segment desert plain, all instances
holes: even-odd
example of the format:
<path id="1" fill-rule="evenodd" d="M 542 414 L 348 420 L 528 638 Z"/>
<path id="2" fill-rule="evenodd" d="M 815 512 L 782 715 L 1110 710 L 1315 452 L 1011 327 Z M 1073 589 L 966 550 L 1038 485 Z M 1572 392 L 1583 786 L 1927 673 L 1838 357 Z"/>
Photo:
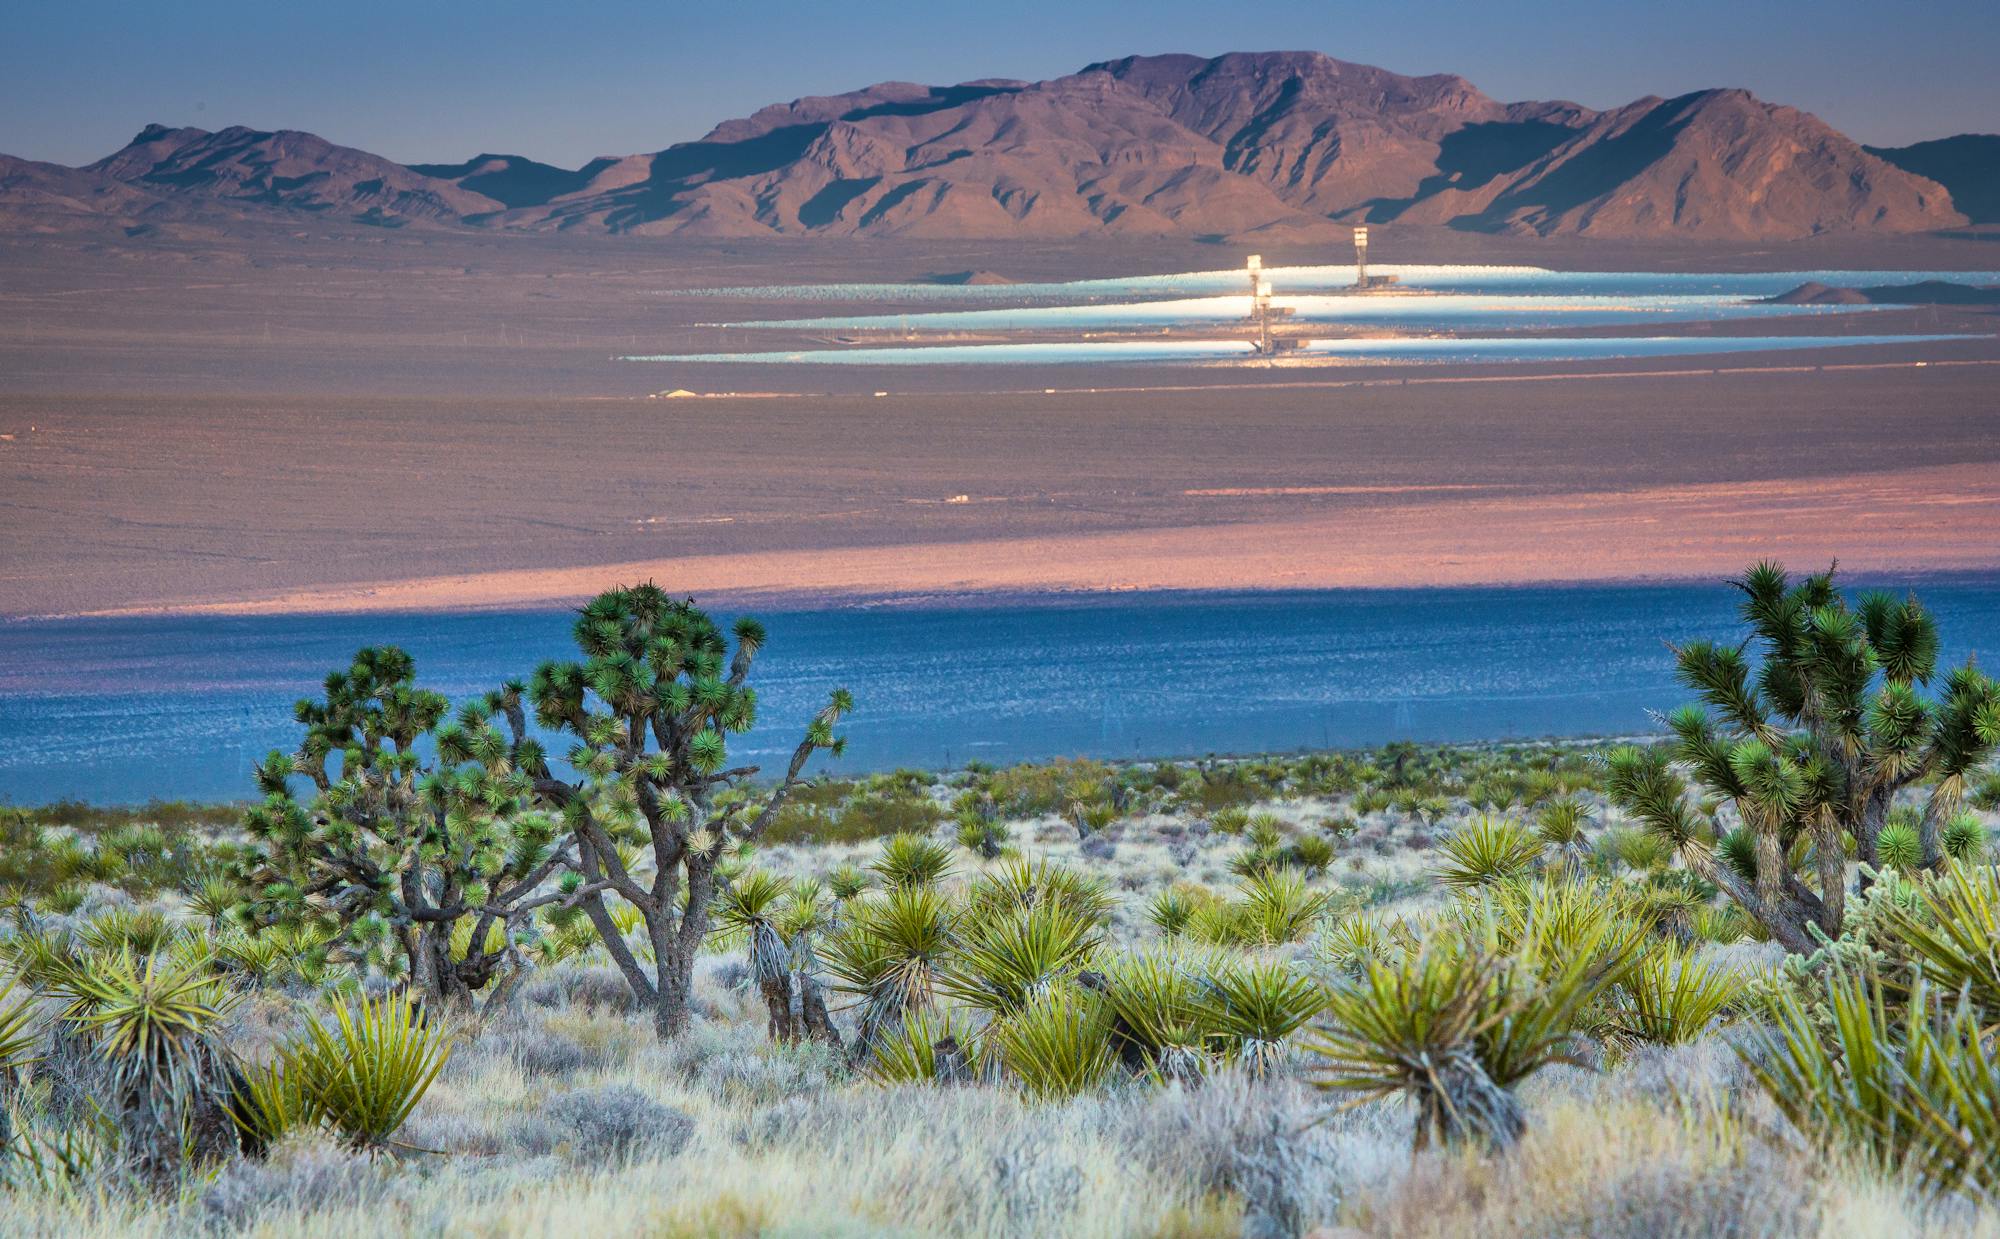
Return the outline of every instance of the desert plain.
<path id="1" fill-rule="evenodd" d="M 211 238 L 196 230 L 13 235 L 0 240 L 0 616 L 166 611 L 338 611 L 550 604 L 587 596 L 609 579 L 655 578 L 706 596 L 814 598 L 1157 588 L 1336 587 L 1715 577 L 1763 555 L 1865 571 L 2000 567 L 2000 313 L 1931 305 L 1840 316 L 1683 325 L 1664 332 L 1957 335 L 1967 338 L 1766 353 L 1551 363 L 1259 362 L 900 367 L 643 363 L 624 356 L 828 346 L 825 333 L 754 332 L 714 324 L 819 313 L 811 303 L 720 289 L 925 279 L 971 269 L 1027 281 L 1239 268 L 1249 246 L 1172 240 L 1092 242 L 722 241 L 468 234 L 310 222 Z M 2000 266 L 2000 245 L 1986 234 L 1835 238 L 1756 247 L 1497 237 L 1413 227 L 1377 231 L 1382 260 L 1616 270 L 1970 269 Z M 1271 246 L 1267 263 L 1342 262 L 1322 247 Z M 889 292 L 855 313 L 906 309 Z"/>

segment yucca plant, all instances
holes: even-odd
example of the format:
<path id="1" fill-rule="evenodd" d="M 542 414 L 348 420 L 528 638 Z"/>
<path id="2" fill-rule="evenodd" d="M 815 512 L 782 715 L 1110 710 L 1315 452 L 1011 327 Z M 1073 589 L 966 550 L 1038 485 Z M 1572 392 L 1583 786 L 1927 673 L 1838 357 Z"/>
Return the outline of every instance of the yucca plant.
<path id="1" fill-rule="evenodd" d="M 1105 1083 L 1117 1065 L 1111 1044 L 1109 1010 L 1098 997 L 1072 987 L 1060 987 L 1035 999 L 1020 1011 L 990 1026 L 987 1036 L 1007 1071 L 1031 1097 L 1058 1100 L 1090 1091 Z"/>
<path id="2" fill-rule="evenodd" d="M 1552 850 L 1562 863 L 1573 872 L 1580 872 L 1587 862 L 1590 851 L 1587 830 L 1591 822 L 1589 811 L 1583 800 L 1574 794 L 1566 794 L 1544 803 L 1536 817 L 1536 835 L 1544 847 Z"/>
<path id="3" fill-rule="evenodd" d="M 880 854 L 867 866 L 883 879 L 887 887 L 935 886 L 953 871 L 952 852 L 944 846 L 921 835 L 902 832 L 885 840 Z"/>
<path id="4" fill-rule="evenodd" d="M 1323 1008 L 1327 997 L 1319 983 L 1284 964 L 1273 961 L 1245 960 L 1232 962 L 1211 972 L 1202 988 L 1200 1003 L 1206 1027 L 1223 1042 L 1225 1052 L 1259 1074 L 1278 1064 L 1285 1041 Z"/>
<path id="5" fill-rule="evenodd" d="M 1436 850 L 1440 859 L 1436 871 L 1438 878 L 1448 886 L 1464 889 L 1490 885 L 1522 876 L 1531 870 L 1541 855 L 1542 842 L 1518 820 L 1481 815 L 1460 827 L 1438 843 Z"/>
<path id="6" fill-rule="evenodd" d="M 822 959 L 837 989 L 857 996 L 863 1007 L 853 1051 L 857 1059 L 871 1052 L 879 1037 L 908 1013 L 928 1009 L 957 942 L 957 910 L 945 893 L 931 886 L 902 886 L 849 903 L 847 923 L 827 943 Z"/>
<path id="7" fill-rule="evenodd" d="M 1829 969 L 1814 1003 L 1788 988 L 1770 994 L 1769 1023 L 1753 1026 L 1737 1047 L 1751 1071 L 1778 1108 L 1809 1141 L 1860 1155 L 1885 1172 L 1910 1171 L 1936 1186 L 1992 1191 L 1996 1146 L 1972 1147 L 1975 1131 L 1993 1111 L 1994 1070 L 1975 1020 L 1962 1007 L 1956 1015 L 1944 1013 L 1928 984 L 1919 979 L 1904 1002 L 1892 1003 L 1872 968 Z"/>
<path id="8" fill-rule="evenodd" d="M 849 862 L 833 869 L 827 876 L 827 887 L 835 897 L 843 902 L 859 896 L 868 887 L 868 877 L 865 871 Z"/>
<path id="9" fill-rule="evenodd" d="M 155 955 L 162 951 L 180 935 L 180 927 L 157 908 L 115 908 L 100 914 L 78 930 L 78 940 L 87 950 L 106 953 L 128 951 L 141 956 Z"/>
<path id="10" fill-rule="evenodd" d="M 1329 990 L 1324 1033 L 1305 1047 L 1323 1060 L 1313 1082 L 1321 1088 L 1356 1093 L 1356 1101 L 1402 1094 L 1418 1106 L 1414 1147 L 1426 1148 L 1434 1135 L 1444 1141 L 1481 1140 L 1504 1148 L 1516 1141 L 1526 1125 L 1513 1095 L 1488 1073 L 1478 1054 L 1478 1039 L 1506 1015 L 1491 999 L 1495 975 L 1507 966 L 1504 961 L 1460 950 L 1429 949 L 1392 962 L 1368 961 L 1360 978 Z"/>
<path id="11" fill-rule="evenodd" d="M 1620 992 L 1623 1000 L 1618 1019 L 1621 1033 L 1636 1040 L 1667 1045 L 1683 1044 L 1699 1038 L 1717 1017 L 1734 1010 L 1743 1002 L 1749 987 L 1747 979 L 1725 966 L 1679 948 L 1662 944 L 1649 951 L 1622 981 Z"/>
<path id="12" fill-rule="evenodd" d="M 313 1113 L 321 1115 L 355 1148 L 370 1149 L 387 1146 L 448 1061 L 453 1046 L 445 1032 L 425 1019 L 414 1003 L 395 995 L 335 1007 L 332 1023 L 312 1017 L 298 1038 L 282 1051 L 282 1072 L 295 1078 Z"/>
<path id="13" fill-rule="evenodd" d="M 1877 856 L 1881 865 L 1906 873 L 1917 872 L 1923 865 L 1923 848 L 1919 829 L 1920 823 L 1914 821 L 1892 820 L 1883 826 L 1876 839 Z"/>
<path id="14" fill-rule="evenodd" d="M 204 961 L 179 965 L 126 950 L 88 958 L 65 970 L 54 989 L 64 1004 L 60 1021 L 99 1055 L 105 1074 L 105 1107 L 121 1133 L 136 1170 L 148 1181 L 162 1184 L 178 1172 L 188 1148 L 190 1129 L 204 1119 L 219 1115 L 229 1082 L 229 1060 L 219 1035 L 234 998 Z"/>
<path id="15" fill-rule="evenodd" d="M 1207 902 L 1213 902 L 1213 897 L 1203 888 L 1177 883 L 1158 892 L 1148 904 L 1146 917 L 1168 939 L 1174 939 L 1186 932 L 1198 907 Z"/>
<path id="16" fill-rule="evenodd" d="M 266 1064 L 249 1063 L 241 1066 L 224 1106 L 236 1126 L 245 1149 L 254 1156 L 262 1156 L 269 1148 L 296 1131 L 314 1128 L 325 1118 L 315 1098 L 304 1086 L 304 1072 L 286 1069 L 282 1052 L 277 1060 Z"/>
<path id="17" fill-rule="evenodd" d="M 1111 1013 L 1110 1034 L 1115 1049 L 1135 1068 L 1143 1064 L 1164 1082 L 1194 1083 L 1205 1073 L 1209 1056 L 1212 1010 L 1204 1002 L 1215 960 L 1178 951 L 1151 951 L 1114 957 L 1105 965 L 1103 999 Z"/>
<path id="18" fill-rule="evenodd" d="M 745 937 L 750 975 L 768 1006 L 768 1036 L 774 1041 L 793 1041 L 797 1034 L 792 1013 L 793 992 L 791 950 L 774 924 L 791 892 L 788 882 L 766 871 L 754 870 L 737 876 L 716 900 L 714 933 L 736 933 Z"/>
<path id="19" fill-rule="evenodd" d="M 2000 872 L 1989 866 L 1969 866 L 1947 863 L 1942 873 L 1911 884 L 1913 898 L 1878 901 L 1881 928 L 1918 962 L 1925 976 L 1946 993 L 1963 995 L 1988 1026 L 2000 1023 Z"/>
<path id="20" fill-rule="evenodd" d="M 966 892 L 967 907 L 975 916 L 1004 915 L 1052 904 L 1066 907 L 1077 918 L 1099 927 L 1108 923 L 1116 903 L 1101 881 L 1087 874 L 1047 860 L 1032 862 L 1017 860 L 997 866 L 974 881 Z"/>
<path id="21" fill-rule="evenodd" d="M 1286 869 L 1255 874 L 1238 885 L 1238 899 L 1244 919 L 1259 945 L 1274 945 L 1301 941 L 1327 912 L 1331 904 L 1331 896 L 1326 892 L 1312 889 L 1300 874 Z"/>
<path id="22" fill-rule="evenodd" d="M 1500 1147 L 1512 1146 L 1526 1126 L 1512 1088 L 1551 1062 L 1581 1062 L 1578 1022 L 1611 983 L 1615 967 L 1587 958 L 1541 969 L 1447 936 L 1392 961 L 1369 961 L 1358 979 L 1336 984 L 1329 990 L 1323 1033 L 1306 1047 L 1325 1059 L 1315 1082 L 1321 1087 L 1357 1093 L 1357 1100 L 1403 1093 L 1418 1106 L 1415 1146 L 1422 1149 L 1435 1137 L 1446 1142 L 1474 1140 Z"/>
<path id="23" fill-rule="evenodd" d="M 1369 960 L 1385 960 L 1410 946 L 1410 936 L 1406 926 L 1399 921 L 1392 926 L 1370 916 L 1354 914 L 1328 925 L 1312 942 L 1314 959 L 1335 972 L 1358 975 Z"/>
<path id="24" fill-rule="evenodd" d="M 867 1069 L 870 1077 L 881 1083 L 968 1083 L 977 1078 L 981 1067 L 980 1032 L 958 1012 L 936 1010 L 907 1012 L 901 1021 L 879 1039 Z"/>
<path id="25" fill-rule="evenodd" d="M 33 994 L 18 987 L 18 978 L 10 975 L 0 987 L 0 1183 L 5 1181 L 5 1164 L 11 1152 L 15 1135 L 10 1106 L 19 1084 L 19 1072 L 35 1061 L 42 1031 Z"/>
<path id="26" fill-rule="evenodd" d="M 208 873 L 185 888 L 184 894 L 189 910 L 208 921 L 211 934 L 219 931 L 225 917 L 244 902 L 244 893 L 233 878 L 224 873 Z"/>
<path id="27" fill-rule="evenodd" d="M 1320 874 L 1332 864 L 1336 853 L 1334 842 L 1322 835 L 1308 833 L 1289 845 L 1284 854 L 1286 861 L 1313 875 Z"/>
<path id="28" fill-rule="evenodd" d="M 1104 939 L 1097 926 L 1061 902 L 1043 902 L 1017 913 L 968 917 L 959 941 L 939 978 L 939 990 L 960 1002 L 1000 1016 L 1014 1012 L 1069 981 L 1088 964 Z"/>
<path id="29" fill-rule="evenodd" d="M 1969 778 L 2000 744 L 2000 685 L 1969 663 L 1938 677 L 1939 636 L 1935 621 L 1916 598 L 1869 592 L 1852 605 L 1837 592 L 1831 570 L 1793 584 L 1780 567 L 1767 561 L 1734 583 L 1743 594 L 1742 614 L 1759 648 L 1700 640 L 1675 650 L 1679 675 L 1702 699 L 1669 717 L 1673 740 L 1658 747 L 1620 746 L 1607 755 L 1608 792 L 1690 868 L 1744 908 L 1788 951 L 1809 955 L 1843 931 L 1849 841 L 1858 860 L 1871 869 L 1882 864 L 1881 840 L 1899 791 L 1925 783 L 1929 788 L 1917 822 L 1916 868 L 1935 868 L 1943 861 L 1942 829 L 1959 809 Z M 1733 864 L 1718 864 L 1712 842 L 1721 834 L 1714 808 L 1690 806 L 1681 769 L 1689 770 L 1717 806 L 1730 805 L 1750 837 L 1747 880 Z M 1801 857 L 1811 865 L 1811 886 L 1793 868 Z"/>

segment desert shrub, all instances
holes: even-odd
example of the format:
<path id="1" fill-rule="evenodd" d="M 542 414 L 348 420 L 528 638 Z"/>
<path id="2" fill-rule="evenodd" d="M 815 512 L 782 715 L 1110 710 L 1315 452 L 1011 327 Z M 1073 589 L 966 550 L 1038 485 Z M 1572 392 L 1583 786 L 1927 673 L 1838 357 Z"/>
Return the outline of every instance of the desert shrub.
<path id="1" fill-rule="evenodd" d="M 1108 1079 L 1117 1062 L 1110 1043 L 1110 1011 L 1099 998 L 1073 987 L 1062 985 L 1039 996 L 1017 1012 L 993 1024 L 987 1035 L 1010 1076 L 1032 1097 L 1050 1099 L 1067 1097 L 1094 1090 Z"/>
<path id="2" fill-rule="evenodd" d="M 1768 1096 L 1808 1141 L 1860 1155 L 1882 1171 L 1909 1173 L 1936 1188 L 1991 1196 L 2000 1175 L 2000 1068 L 1978 1016 L 1969 1004 L 1948 1002 L 1920 979 L 1905 1003 L 1892 1002 L 1872 968 L 1832 968 L 1824 971 L 1818 1011 L 1795 991 L 1781 989 L 1771 995 L 1770 1023 L 1753 1028 L 1741 1051 Z"/>
<path id="3" fill-rule="evenodd" d="M 561 1093 L 549 1099 L 511 1133 L 512 1142 L 532 1153 L 560 1152 L 581 1165 L 620 1164 L 642 1155 L 677 1153 L 692 1137 L 694 1125 L 690 1116 L 656 1101 L 628 1084 L 615 1084 Z"/>
<path id="4" fill-rule="evenodd" d="M 1618 1019 L 1623 1034 L 1638 1040 L 1669 1045 L 1683 1044 L 1701 1036 L 1715 1019 L 1742 1004 L 1748 991 L 1748 982 L 1728 967 L 1670 946 L 1659 946 L 1647 953 L 1620 984 L 1621 1009 Z"/>
<path id="5" fill-rule="evenodd" d="M 1436 847 L 1440 858 L 1435 872 L 1441 881 L 1454 888 L 1470 888 L 1502 882 L 1526 874 L 1535 864 L 1541 855 L 1542 843 L 1526 826 L 1514 819 L 1482 815 L 1456 829 Z"/>
<path id="6" fill-rule="evenodd" d="M 1023 910 L 969 917 L 940 977 L 938 990 L 961 1003 L 1001 1016 L 1020 1011 L 1035 999 L 1063 986 L 1088 964 L 1104 939 L 1097 925 L 1062 902 L 1048 901 Z"/>
<path id="7" fill-rule="evenodd" d="M 1323 1035 L 1307 1046 L 1322 1058 L 1315 1083 L 1368 1098 L 1404 1094 L 1417 1106 L 1415 1144 L 1423 1148 L 1434 1136 L 1447 1142 L 1470 1140 L 1506 1147 L 1517 1141 L 1526 1124 L 1511 1089 L 1550 1062 L 1581 1062 L 1580 1023 L 1629 967 L 1636 940 L 1620 922 L 1608 916 L 1575 927 L 1544 928 L 1564 907 L 1554 899 L 1530 906 L 1534 922 L 1514 931 L 1524 953 L 1513 957 L 1495 950 L 1501 918 L 1489 916 L 1484 938 L 1452 933 L 1433 934 L 1422 950 L 1364 963 L 1359 977 L 1330 986 Z"/>
<path id="8" fill-rule="evenodd" d="M 1109 799 L 1117 783 L 1115 772 L 1103 763 L 1087 759 L 1067 759 L 1040 763 L 1022 763 L 993 773 L 986 779 L 986 789 L 1002 813 L 1017 817 L 1033 817 L 1067 811 L 1071 805 L 1095 803 Z"/>
<path id="9" fill-rule="evenodd" d="M 396 1167 L 347 1147 L 300 1141 L 267 1160 L 238 1160 L 225 1165 L 199 1196 L 202 1213 L 219 1226 L 234 1229 L 250 1229 L 262 1214 L 304 1211 L 331 1211 L 362 1206 L 387 1197 L 397 1177 Z"/>
<path id="10" fill-rule="evenodd" d="M 281 1048 L 266 1084 L 266 1097 L 284 1105 L 296 1097 L 299 1109 L 288 1113 L 273 1111 L 270 1100 L 257 1105 L 258 1125 L 283 1128 L 326 1124 L 357 1149 L 387 1145 L 450 1058 L 451 1042 L 440 1029 L 426 1021 L 414 1004 L 400 997 L 387 996 L 334 1007 L 332 1022 L 311 1016 L 299 1036 Z"/>
<path id="11" fill-rule="evenodd" d="M 878 855 L 868 866 L 891 888 L 901 888 L 934 885 L 950 874 L 954 865 L 950 848 L 917 834 L 896 834 L 887 839 Z"/>

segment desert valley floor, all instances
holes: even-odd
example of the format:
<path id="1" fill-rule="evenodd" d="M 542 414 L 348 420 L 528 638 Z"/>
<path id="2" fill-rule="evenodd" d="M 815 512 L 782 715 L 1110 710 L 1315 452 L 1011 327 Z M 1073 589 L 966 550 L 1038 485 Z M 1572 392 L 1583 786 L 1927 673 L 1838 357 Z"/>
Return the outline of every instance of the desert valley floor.
<path id="1" fill-rule="evenodd" d="M 1717 576 L 1763 554 L 1860 570 L 2000 566 L 1999 314 L 1916 306 L 1848 318 L 1804 315 L 1670 326 L 1668 334 L 1959 337 L 1720 355 L 1542 362 L 865 367 L 634 362 L 621 357 L 841 346 L 838 337 L 704 325 L 825 312 L 716 288 L 900 280 L 973 269 L 1033 281 L 1237 268 L 1247 247 L 1174 242 L 1059 245 L 692 242 L 309 229 L 217 244 L 189 235 L 8 237 L 0 255 L 0 616 L 166 609 L 342 610 L 545 604 L 589 593 L 609 578 L 651 575 L 703 594 L 825 596 L 1093 589 L 1319 587 Z M 1377 238 L 1384 260 L 1622 270 L 1990 269 L 2000 264 L 1993 241 L 1934 237 L 1702 250 L 1495 238 L 1410 228 Z M 1267 263 L 1341 261 L 1342 255 L 1274 246 Z M 910 308 L 891 292 L 853 309 L 892 314 Z M 705 398 L 648 398 L 677 388 Z"/>

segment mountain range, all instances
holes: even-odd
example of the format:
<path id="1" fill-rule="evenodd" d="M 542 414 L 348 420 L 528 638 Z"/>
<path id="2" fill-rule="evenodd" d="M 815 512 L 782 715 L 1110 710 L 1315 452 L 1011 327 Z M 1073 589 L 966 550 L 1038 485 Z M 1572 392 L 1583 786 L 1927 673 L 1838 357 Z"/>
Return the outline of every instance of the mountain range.
<path id="1" fill-rule="evenodd" d="M 1421 224 L 1481 232 L 1632 239 L 1781 240 L 1844 231 L 1918 232 L 2000 221 L 2000 136 L 1967 135 L 1895 149 L 1864 148 L 1810 114 L 1730 89 L 1643 100 L 1602 111 L 1563 101 L 1499 103 L 1457 75 L 1406 76 L 1309 52 L 1128 56 L 1047 81 L 983 80 L 942 87 L 895 82 L 768 107 L 659 152 L 597 159 L 573 171 L 510 155 L 483 154 L 463 162 L 404 165 L 300 131 L 147 127 L 124 149 L 79 169 L 0 156 L 0 223 L 11 229 L 57 228 L 83 217 L 140 229 L 156 223 L 306 214 L 376 225 L 729 237 L 820 235 L 1053 239 L 1101 235 L 1308 239 L 1354 224 Z"/>

